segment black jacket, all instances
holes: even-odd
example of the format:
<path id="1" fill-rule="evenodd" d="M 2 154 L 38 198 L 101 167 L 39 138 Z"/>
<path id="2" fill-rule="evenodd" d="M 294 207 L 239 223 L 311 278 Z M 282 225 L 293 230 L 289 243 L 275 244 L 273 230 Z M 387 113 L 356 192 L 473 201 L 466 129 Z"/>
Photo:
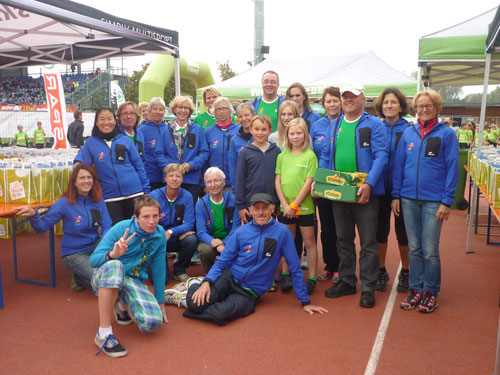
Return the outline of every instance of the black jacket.
<path id="1" fill-rule="evenodd" d="M 84 126 L 83 121 L 79 120 L 74 120 L 68 127 L 68 129 L 67 138 L 70 143 L 71 146 L 81 148 L 83 145 L 83 138 Z"/>

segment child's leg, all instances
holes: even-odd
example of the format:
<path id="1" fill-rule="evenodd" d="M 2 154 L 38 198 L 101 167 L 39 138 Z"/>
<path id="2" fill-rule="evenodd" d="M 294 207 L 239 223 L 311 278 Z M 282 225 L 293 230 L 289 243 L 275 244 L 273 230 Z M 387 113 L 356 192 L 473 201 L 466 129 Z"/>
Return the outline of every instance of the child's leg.
<path id="1" fill-rule="evenodd" d="M 292 235 L 295 241 L 296 225 L 297 224 L 285 224 L 292 234 Z M 289 275 L 290 271 L 290 270 L 284 258 L 283 257 L 281 262 L 282 266 L 282 272 L 288 273 Z M 299 253 L 299 261 L 300 259 L 301 253 L 300 255 Z"/>
<path id="2" fill-rule="evenodd" d="M 318 255 L 315 237 L 315 233 L 314 226 L 299 226 L 302 234 L 303 240 L 307 249 L 307 253 L 309 265 L 309 277 L 316 279 L 317 275 Z"/>

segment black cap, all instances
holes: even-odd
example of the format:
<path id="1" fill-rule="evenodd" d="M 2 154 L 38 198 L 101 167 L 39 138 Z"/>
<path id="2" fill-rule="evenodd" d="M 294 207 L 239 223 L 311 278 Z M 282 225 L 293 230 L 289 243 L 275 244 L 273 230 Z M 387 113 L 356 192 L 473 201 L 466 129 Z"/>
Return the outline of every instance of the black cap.
<path id="1" fill-rule="evenodd" d="M 252 205 L 256 203 L 257 202 L 262 202 L 268 204 L 273 204 L 272 198 L 269 194 L 265 193 L 257 193 L 253 195 L 250 200 L 250 205 Z"/>

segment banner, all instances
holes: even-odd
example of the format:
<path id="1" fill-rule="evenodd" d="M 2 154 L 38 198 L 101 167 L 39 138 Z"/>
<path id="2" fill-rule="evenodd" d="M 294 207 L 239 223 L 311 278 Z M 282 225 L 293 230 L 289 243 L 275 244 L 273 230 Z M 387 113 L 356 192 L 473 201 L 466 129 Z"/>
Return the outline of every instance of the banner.
<path id="1" fill-rule="evenodd" d="M 111 98 L 115 97 L 117 106 L 118 107 L 123 103 L 125 102 L 125 97 L 121 88 L 119 85 L 117 80 L 113 80 L 115 81 L 110 81 L 110 88 Z"/>
<path id="2" fill-rule="evenodd" d="M 44 112 L 48 110 L 48 106 L 46 105 L 30 105 L 8 104 L 2 104 L 4 105 L 0 105 L 0 111 L 19 111 L 40 112 Z M 72 112 L 76 111 L 76 106 L 67 106 L 66 108 L 67 112 Z"/>
<path id="3" fill-rule="evenodd" d="M 53 149 L 68 148 L 69 145 L 66 139 L 67 124 L 66 117 L 66 106 L 62 81 L 59 72 L 53 72 L 49 73 L 43 73 L 47 102 L 49 113 L 49 117 L 52 133 L 54 136 L 54 142 Z"/>

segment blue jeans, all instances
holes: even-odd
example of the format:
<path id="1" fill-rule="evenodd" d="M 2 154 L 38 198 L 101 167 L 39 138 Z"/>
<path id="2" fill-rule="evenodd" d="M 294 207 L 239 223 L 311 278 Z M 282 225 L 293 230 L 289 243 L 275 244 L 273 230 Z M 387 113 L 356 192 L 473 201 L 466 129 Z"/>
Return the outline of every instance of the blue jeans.
<path id="1" fill-rule="evenodd" d="M 401 203 L 403 212 L 409 247 L 409 263 L 410 267 L 409 284 L 410 289 L 416 289 L 421 293 L 427 291 L 437 296 L 440 290 L 441 280 L 441 269 L 439 251 L 439 242 L 442 223 L 436 220 L 436 214 L 440 206 L 440 202 L 435 202 L 415 201 L 402 198 Z"/>
<path id="2" fill-rule="evenodd" d="M 73 273 L 73 278 L 76 284 L 80 286 L 91 286 L 91 280 L 94 270 L 89 264 L 89 260 L 91 253 L 92 255 L 93 250 L 86 251 L 80 252 L 65 256 L 62 259 L 65 267 Z"/>

